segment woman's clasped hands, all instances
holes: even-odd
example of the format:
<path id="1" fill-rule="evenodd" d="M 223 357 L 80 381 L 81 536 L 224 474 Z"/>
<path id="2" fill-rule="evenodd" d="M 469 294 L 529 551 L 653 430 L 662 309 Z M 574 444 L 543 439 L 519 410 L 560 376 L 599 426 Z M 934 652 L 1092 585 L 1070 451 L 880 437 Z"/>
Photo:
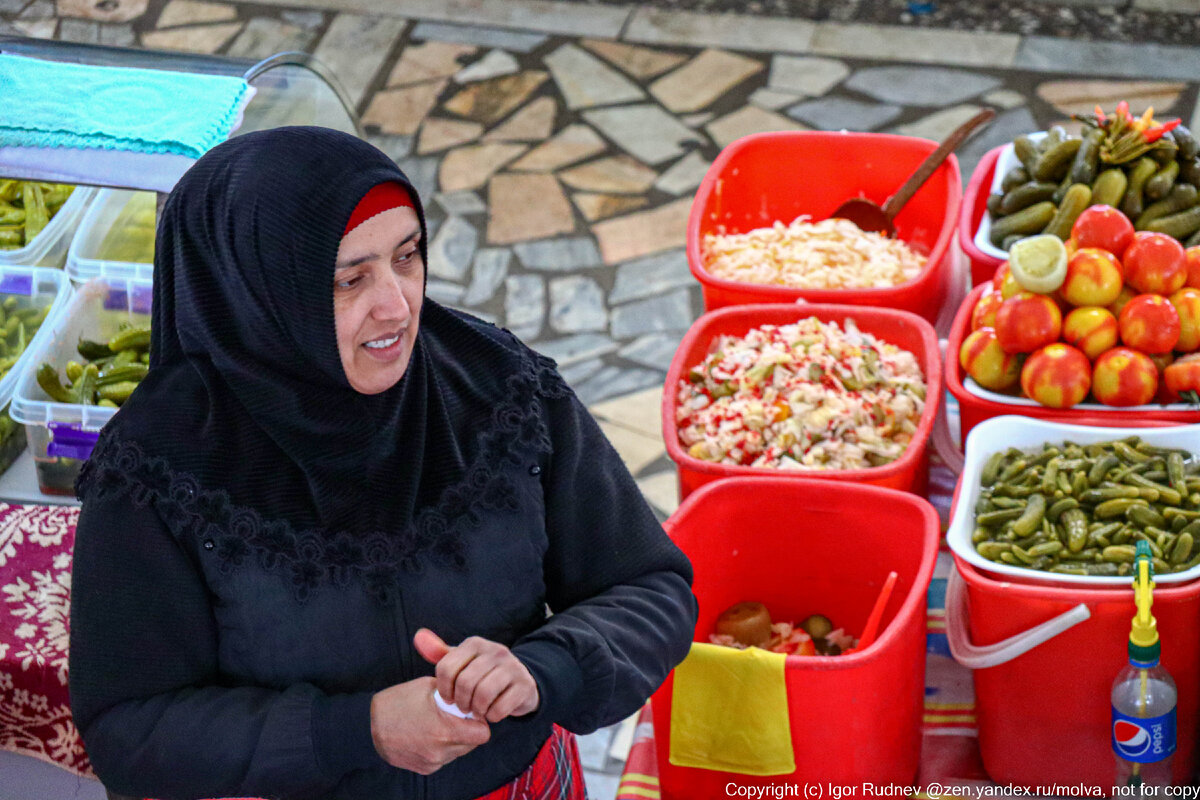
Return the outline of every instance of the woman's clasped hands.
<path id="1" fill-rule="evenodd" d="M 372 735 L 377 751 L 392 766 L 427 775 L 490 740 L 489 725 L 510 716 L 519 716 L 533 712 L 540 704 L 537 685 L 525 666 L 504 645 L 478 637 L 470 637 L 452 648 L 430 630 L 422 628 L 414 635 L 414 645 L 423 658 L 436 666 L 435 677 L 423 677 L 392 686 L 375 694 L 371 706 Z M 445 700 L 474 715 L 474 719 L 459 718 L 437 708 L 434 698 L 435 688 Z"/>

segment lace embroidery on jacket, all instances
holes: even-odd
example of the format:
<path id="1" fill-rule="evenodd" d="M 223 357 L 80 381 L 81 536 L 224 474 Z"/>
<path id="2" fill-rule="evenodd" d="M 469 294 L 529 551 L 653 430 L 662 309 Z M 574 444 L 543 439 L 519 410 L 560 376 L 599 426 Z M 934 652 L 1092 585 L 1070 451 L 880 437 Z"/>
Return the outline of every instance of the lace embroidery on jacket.
<path id="1" fill-rule="evenodd" d="M 303 602 L 326 581 L 342 587 L 357 578 L 377 601 L 387 604 L 393 598 L 398 571 L 420 572 L 424 558 L 443 566 L 461 569 L 465 563 L 462 533 L 479 524 L 484 511 L 517 510 L 516 488 L 501 469 L 520 463 L 519 451 L 530 447 L 539 454 L 550 453 L 551 441 L 538 398 L 558 399 L 570 393 L 551 360 L 534 354 L 524 369 L 507 377 L 505 399 L 494 408 L 491 427 L 481 435 L 481 449 L 461 480 L 445 489 L 437 505 L 422 509 L 407 529 L 397 532 L 376 531 L 365 533 L 323 529 L 297 530 L 288 521 L 263 519 L 255 509 L 233 504 L 224 490 L 203 490 L 192 475 L 173 471 L 164 459 L 146 455 L 135 442 L 112 442 L 84 464 L 75 488 L 79 497 L 127 493 L 140 508 L 153 504 L 175 535 L 210 542 L 223 572 L 228 572 L 252 562 L 289 580 L 296 599 Z"/>

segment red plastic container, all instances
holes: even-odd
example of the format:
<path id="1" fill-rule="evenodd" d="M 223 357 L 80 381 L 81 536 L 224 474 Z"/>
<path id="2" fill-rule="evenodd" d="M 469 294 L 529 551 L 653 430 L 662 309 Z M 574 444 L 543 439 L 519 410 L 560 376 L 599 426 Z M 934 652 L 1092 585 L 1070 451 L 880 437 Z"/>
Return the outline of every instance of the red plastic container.
<path id="1" fill-rule="evenodd" d="M 937 553 L 938 517 L 930 503 L 913 495 L 871 486 L 779 477 L 729 479 L 710 484 L 690 496 L 667 522 L 667 529 L 692 562 L 700 611 L 694 641 L 706 643 L 720 613 L 735 603 L 753 600 L 764 603 L 776 621 L 797 621 L 819 612 L 854 635 L 860 633 L 876 597 L 890 569 L 900 575 L 883 617 L 877 640 L 860 652 L 838 657 L 788 656 L 785 668 L 791 738 L 796 755 L 797 771 L 787 775 L 760 777 L 670 765 L 669 759 L 673 673 L 651 699 L 663 800 L 725 797 L 729 781 L 742 786 L 789 784 L 912 784 L 919 764 L 925 664 L 925 599 Z M 880 524 L 880 509 L 886 509 L 887 524 Z"/>
<path id="2" fill-rule="evenodd" d="M 1113 680 L 1127 661 L 1127 644 L 1134 607 L 1132 589 L 1080 589 L 993 580 L 956 556 L 955 563 L 966 584 L 967 624 L 973 645 L 986 646 L 1023 632 L 1084 602 L 1092 616 L 1009 662 L 973 671 L 981 756 L 989 776 L 998 783 L 1033 787 L 1053 784 L 1099 786 L 1109 793 L 1114 775 L 1109 697 Z M 1162 643 L 1162 663 L 1178 684 L 1177 747 L 1173 763 L 1175 783 L 1182 784 L 1191 779 L 1196 757 L 1197 719 L 1200 706 L 1200 581 L 1179 585 L 1161 584 L 1155 588 L 1153 609 Z M 960 624 L 961 610 L 947 607 L 948 626 Z"/>
<path id="3" fill-rule="evenodd" d="M 975 244 L 974 239 L 986 211 L 986 205 L 993 181 L 997 162 L 1004 146 L 999 146 L 987 152 L 982 158 L 973 172 L 964 194 L 959 221 L 958 233 L 960 246 L 970 261 L 972 281 L 972 285 L 977 285 L 991 278 L 1003 260 L 980 250 Z"/>
<path id="4" fill-rule="evenodd" d="M 688 223 L 687 252 L 690 269 L 702 285 L 706 311 L 734 304 L 790 302 L 802 297 L 812 302 L 890 307 L 911 311 L 935 323 L 953 262 L 950 248 L 961 203 L 961 183 L 957 161 L 952 155 L 903 208 L 894 220 L 899 238 L 929 257 L 925 270 L 916 279 L 894 287 L 835 290 L 805 290 L 732 281 L 709 274 L 702 265 L 701 245 L 707 233 L 743 233 L 781 221 L 786 224 L 804 213 L 823 221 L 846 199 L 861 195 L 882 205 L 936 146 L 935 142 L 918 138 L 876 133 L 793 131 L 754 134 L 735 141 L 721 151 L 695 194 Z"/>
<path id="5" fill-rule="evenodd" d="M 678 466 L 681 500 L 703 484 L 722 478 L 738 476 L 782 476 L 791 481 L 800 477 L 842 482 L 851 481 L 922 493 L 928 478 L 927 447 L 940 400 L 941 362 L 936 335 L 930 323 L 912 313 L 891 309 L 834 305 L 763 304 L 727 307 L 706 313 L 695 322 L 681 341 L 667 374 L 662 404 L 663 434 L 668 455 Z M 930 388 L 916 434 L 900 458 L 888 464 L 865 469 L 845 470 L 781 471 L 776 469 L 712 463 L 688 455 L 679 440 L 676 418 L 678 386 L 686 371 L 706 356 L 714 339 L 721 335 L 745 335 L 750 329 L 765 324 L 788 324 L 814 315 L 823 322 L 854 320 L 860 330 L 914 353 Z"/>
<path id="6" fill-rule="evenodd" d="M 1079 424 L 1091 424 L 1084 419 L 1104 420 L 1101 424 L 1120 427 L 1135 424 L 1137 420 L 1156 420 L 1169 423 L 1188 424 L 1200 422 L 1200 411 L 1188 411 L 1164 407 L 1129 411 L 1088 408 L 1055 409 L 1038 405 L 1008 404 L 977 396 L 966 389 L 963 383 L 963 374 L 958 357 L 963 341 L 970 332 L 970 317 L 976 303 L 988 287 L 981 285 L 974 288 L 960 307 L 951 328 L 946 352 L 945 375 L 947 388 L 959 403 L 961 437 L 964 442 L 970 430 L 985 419 L 1006 414 L 1015 414 L 1047 420 Z"/>

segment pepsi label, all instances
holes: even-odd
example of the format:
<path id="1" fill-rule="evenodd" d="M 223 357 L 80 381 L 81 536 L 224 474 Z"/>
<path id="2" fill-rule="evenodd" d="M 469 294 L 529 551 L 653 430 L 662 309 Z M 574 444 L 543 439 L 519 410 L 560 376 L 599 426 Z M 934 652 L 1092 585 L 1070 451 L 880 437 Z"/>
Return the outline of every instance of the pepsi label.
<path id="1" fill-rule="evenodd" d="M 1113 707 L 1112 712 L 1112 746 L 1115 753 L 1127 761 L 1141 763 L 1151 763 L 1160 761 L 1172 755 L 1176 748 L 1176 711 L 1173 707 L 1168 713 L 1156 717 L 1142 718 L 1128 716 Z"/>

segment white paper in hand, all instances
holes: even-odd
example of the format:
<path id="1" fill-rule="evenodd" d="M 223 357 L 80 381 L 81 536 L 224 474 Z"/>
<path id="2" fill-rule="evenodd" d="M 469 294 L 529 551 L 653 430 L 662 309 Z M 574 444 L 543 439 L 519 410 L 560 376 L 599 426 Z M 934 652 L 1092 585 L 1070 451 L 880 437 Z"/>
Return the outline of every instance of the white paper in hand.
<path id="1" fill-rule="evenodd" d="M 456 704 L 447 702 L 435 688 L 433 695 L 435 703 L 440 710 L 455 717 L 467 719 L 475 719 L 474 713 L 468 712 L 463 712 Z"/>

